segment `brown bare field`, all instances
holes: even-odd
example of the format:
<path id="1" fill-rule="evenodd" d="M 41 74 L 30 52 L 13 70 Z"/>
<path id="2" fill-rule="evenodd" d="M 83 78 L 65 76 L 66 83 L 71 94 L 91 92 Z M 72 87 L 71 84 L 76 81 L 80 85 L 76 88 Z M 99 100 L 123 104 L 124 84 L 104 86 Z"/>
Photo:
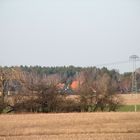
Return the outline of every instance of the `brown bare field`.
<path id="1" fill-rule="evenodd" d="M 134 104 L 140 105 L 140 92 L 139 94 L 133 93 L 129 93 L 131 94 L 118 94 L 118 98 L 119 96 L 121 100 L 122 98 L 123 103 L 122 101 L 122 104 L 127 105 L 136 105 Z M 69 95 L 68 98 L 71 99 L 78 100 L 79 96 L 75 95 Z"/>
<path id="2" fill-rule="evenodd" d="M 71 113 L 49 114 L 26 114 L 0 115 L 0 140 L 140 140 L 140 113 L 120 113 L 116 112 L 104 113 L 97 112 L 99 113 Z"/>
<path id="3" fill-rule="evenodd" d="M 127 105 L 131 105 L 140 104 L 140 94 L 132 93 L 130 94 L 119 94 L 119 96 L 123 99 L 123 103 Z"/>

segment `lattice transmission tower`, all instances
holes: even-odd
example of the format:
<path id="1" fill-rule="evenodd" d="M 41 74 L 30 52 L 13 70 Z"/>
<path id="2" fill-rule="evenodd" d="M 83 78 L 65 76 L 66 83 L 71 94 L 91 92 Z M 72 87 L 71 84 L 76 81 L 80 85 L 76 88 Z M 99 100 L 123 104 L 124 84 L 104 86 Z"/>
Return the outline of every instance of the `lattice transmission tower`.
<path id="1" fill-rule="evenodd" d="M 129 58 L 130 62 L 132 62 L 133 69 L 132 72 L 132 84 L 131 91 L 133 92 L 137 92 L 138 91 L 137 87 L 137 83 L 136 72 L 136 62 L 140 60 L 139 56 L 135 55 L 131 55 Z"/>

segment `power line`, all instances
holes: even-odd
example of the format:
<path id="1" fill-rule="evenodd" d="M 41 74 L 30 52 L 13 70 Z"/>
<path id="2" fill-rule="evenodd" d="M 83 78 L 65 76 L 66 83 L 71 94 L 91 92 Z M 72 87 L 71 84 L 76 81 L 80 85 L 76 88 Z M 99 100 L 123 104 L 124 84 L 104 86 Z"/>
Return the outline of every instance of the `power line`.
<path id="1" fill-rule="evenodd" d="M 95 65 L 96 67 L 105 66 L 109 66 L 122 64 L 129 63 L 129 61 L 127 60 L 125 61 L 119 61 L 108 63 L 101 64 L 97 65 Z"/>

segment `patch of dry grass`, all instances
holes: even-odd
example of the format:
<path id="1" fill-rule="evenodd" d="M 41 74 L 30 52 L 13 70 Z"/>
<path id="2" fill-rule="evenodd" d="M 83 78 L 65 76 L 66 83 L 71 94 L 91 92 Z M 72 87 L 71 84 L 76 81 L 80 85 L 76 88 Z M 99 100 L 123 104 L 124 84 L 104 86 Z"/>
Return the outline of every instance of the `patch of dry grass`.
<path id="1" fill-rule="evenodd" d="M 139 140 L 140 138 L 140 113 L 115 113 L 111 112 L 113 113 L 72 113 L 50 114 L 31 114 L 9 115 L 0 115 L 0 140 L 66 140 L 120 140 Z"/>
<path id="2" fill-rule="evenodd" d="M 131 105 L 140 104 L 140 94 L 132 93 L 130 94 L 119 94 L 119 96 L 123 99 L 123 103 L 127 105 Z"/>

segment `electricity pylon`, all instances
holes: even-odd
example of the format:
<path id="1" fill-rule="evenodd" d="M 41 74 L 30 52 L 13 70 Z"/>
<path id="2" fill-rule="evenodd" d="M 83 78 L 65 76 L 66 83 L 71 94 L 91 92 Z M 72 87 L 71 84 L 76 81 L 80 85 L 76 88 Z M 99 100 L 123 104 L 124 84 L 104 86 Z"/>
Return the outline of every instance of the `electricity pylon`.
<path id="1" fill-rule="evenodd" d="M 138 89 L 137 90 L 137 85 L 136 72 L 136 62 L 139 61 L 139 57 L 136 55 L 131 55 L 129 58 L 129 59 L 132 63 L 133 67 L 132 76 L 132 84 L 131 91 L 137 93 Z"/>

